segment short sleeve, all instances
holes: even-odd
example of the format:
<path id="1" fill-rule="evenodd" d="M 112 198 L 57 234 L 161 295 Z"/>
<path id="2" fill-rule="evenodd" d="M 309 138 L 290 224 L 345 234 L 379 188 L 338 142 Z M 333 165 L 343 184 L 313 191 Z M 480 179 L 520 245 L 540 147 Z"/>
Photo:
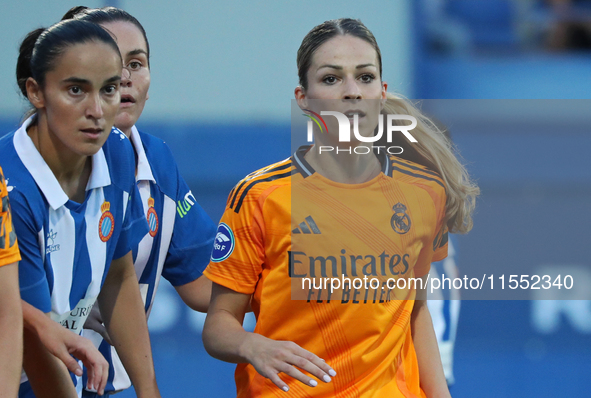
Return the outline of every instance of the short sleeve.
<path id="1" fill-rule="evenodd" d="M 18 247 L 17 237 L 13 227 L 10 207 L 9 203 L 8 192 L 2 170 L 0 167 L 0 266 L 10 264 L 18 261 L 21 259 Z"/>
<path id="2" fill-rule="evenodd" d="M 44 265 L 44 261 L 41 255 L 41 250 L 39 239 L 45 237 L 39 237 L 39 230 L 36 226 L 34 214 L 23 195 L 20 192 L 15 191 L 10 195 L 13 214 L 13 223 L 16 233 L 19 238 L 19 247 L 22 259 L 19 264 L 19 281 L 21 298 L 27 302 L 45 313 L 51 312 L 51 298 L 48 277 Z"/>
<path id="3" fill-rule="evenodd" d="M 129 253 L 132 249 L 136 247 L 143 238 L 149 231 L 147 220 L 143 212 L 143 206 L 137 186 L 134 182 L 128 198 L 127 206 L 123 223 L 119 238 L 115 250 L 113 259 L 118 259 Z"/>
<path id="4" fill-rule="evenodd" d="M 215 225 L 211 219 L 198 203 L 184 180 L 177 169 L 178 182 L 175 202 L 184 204 L 183 212 L 176 211 L 174 228 L 167 256 L 163 267 L 162 274 L 173 286 L 179 286 L 193 281 L 202 275 L 209 262 L 215 233 Z"/>
<path id="5" fill-rule="evenodd" d="M 239 194 L 240 186 L 230 193 L 227 206 L 219 224 L 214 241 L 210 264 L 204 272 L 209 279 L 218 284 L 240 293 L 250 294 L 254 292 L 260 277 L 265 256 L 263 232 L 263 218 L 260 203 L 254 190 L 250 191 L 243 201 L 242 206 L 233 207 L 231 204 L 235 195 Z"/>

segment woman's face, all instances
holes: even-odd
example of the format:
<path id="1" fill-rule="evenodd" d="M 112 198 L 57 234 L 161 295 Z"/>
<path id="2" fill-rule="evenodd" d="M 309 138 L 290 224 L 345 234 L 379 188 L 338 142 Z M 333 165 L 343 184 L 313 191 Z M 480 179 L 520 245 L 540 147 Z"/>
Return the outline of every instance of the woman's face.
<path id="1" fill-rule="evenodd" d="M 119 55 L 110 45 L 100 42 L 89 42 L 68 47 L 56 61 L 53 69 L 46 73 L 44 86 L 40 87 L 33 79 L 29 79 L 27 86 L 29 97 L 34 106 L 46 116 L 47 126 L 50 136 L 56 137 L 63 145 L 74 153 L 81 156 L 91 156 L 99 150 L 108 138 L 119 108 L 120 98 L 119 90 L 121 71 L 121 60 Z"/>
<path id="2" fill-rule="evenodd" d="M 371 135 L 378 123 L 378 116 L 386 96 L 387 83 L 381 81 L 377 53 L 370 43 L 350 35 L 338 35 L 323 43 L 313 54 L 311 65 L 307 72 L 308 86 L 305 90 L 299 86 L 295 91 L 296 97 L 301 108 L 313 110 L 318 113 L 323 110 L 337 111 L 345 114 L 353 124 L 353 114 L 359 114 L 359 131 L 363 136 Z M 332 117 L 325 117 L 329 132 L 338 130 L 336 118 Z"/>
<path id="3" fill-rule="evenodd" d="M 128 69 L 123 71 L 121 85 L 121 105 L 115 122 L 115 126 L 122 130 L 129 136 L 131 132 L 131 127 L 136 124 L 144 108 L 148 95 L 148 91 L 150 84 L 150 74 L 148 62 L 147 44 L 140 30 L 132 23 L 124 21 L 119 21 L 115 22 L 100 24 L 115 36 L 123 60 L 123 64 Z"/>

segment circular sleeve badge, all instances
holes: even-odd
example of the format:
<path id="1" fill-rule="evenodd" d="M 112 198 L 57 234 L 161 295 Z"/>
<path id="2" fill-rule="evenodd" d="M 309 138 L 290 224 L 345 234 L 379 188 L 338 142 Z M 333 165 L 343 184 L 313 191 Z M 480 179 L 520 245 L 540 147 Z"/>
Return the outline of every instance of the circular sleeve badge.
<path id="1" fill-rule="evenodd" d="M 228 225 L 224 223 L 220 223 L 214 241 L 213 249 L 211 259 L 212 262 L 220 262 L 226 259 L 230 256 L 234 249 L 235 245 L 235 240 L 234 235 L 231 229 Z"/>

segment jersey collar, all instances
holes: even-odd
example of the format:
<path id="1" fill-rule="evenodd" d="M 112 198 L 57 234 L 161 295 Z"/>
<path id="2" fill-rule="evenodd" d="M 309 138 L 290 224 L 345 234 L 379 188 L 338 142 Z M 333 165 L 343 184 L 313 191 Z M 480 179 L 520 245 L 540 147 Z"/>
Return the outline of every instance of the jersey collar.
<path id="1" fill-rule="evenodd" d="M 136 181 L 148 180 L 154 183 L 156 182 L 152 172 L 151 167 L 149 163 L 138 131 L 135 125 L 131 129 L 131 133 L 130 138 L 131 142 L 134 147 L 137 157 L 137 164 Z"/>
<path id="2" fill-rule="evenodd" d="M 36 116 L 35 114 L 27 119 L 15 133 L 14 138 L 14 143 L 15 149 L 19 157 L 43 193 L 49 204 L 55 211 L 68 202 L 69 198 L 65 193 L 51 170 L 36 148 L 26 131 L 28 127 Z M 87 191 L 92 189 L 110 185 L 111 181 L 108 167 L 102 147 L 92 158 L 92 169 L 86 189 Z"/>
<path id="3" fill-rule="evenodd" d="M 310 164 L 306 161 L 304 157 L 307 152 L 313 145 L 308 145 L 306 146 L 302 146 L 296 150 L 292 157 L 292 161 L 296 168 L 303 176 L 305 178 L 315 173 L 315 171 Z M 378 151 L 373 151 L 380 162 L 382 169 L 381 171 L 387 176 L 392 177 L 392 169 L 389 158 L 385 150 L 377 152 Z"/>

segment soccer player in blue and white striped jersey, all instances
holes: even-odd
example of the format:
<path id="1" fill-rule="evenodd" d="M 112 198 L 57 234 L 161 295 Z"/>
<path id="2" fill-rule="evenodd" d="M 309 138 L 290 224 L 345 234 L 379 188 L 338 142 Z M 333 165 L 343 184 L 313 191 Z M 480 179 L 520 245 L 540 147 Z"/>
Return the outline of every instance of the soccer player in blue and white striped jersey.
<path id="1" fill-rule="evenodd" d="M 125 135 L 112 127 L 120 104 L 121 57 L 114 39 L 98 25 L 81 21 L 64 21 L 45 29 L 38 29 L 30 33 L 22 43 L 17 66 L 17 80 L 22 93 L 34 107 L 34 112 L 17 131 L 0 139 L 0 147 L 13 213 L 13 222 L 19 241 L 22 259 L 19 265 L 19 280 L 22 299 L 43 312 L 72 332 L 79 333 L 92 307 L 97 299 L 114 343 L 121 347 L 120 353 L 141 397 L 159 397 L 153 367 L 145 317 L 130 252 L 148 231 L 134 177 L 133 149 Z M 24 367 L 30 377 L 30 383 L 23 377 L 19 397 L 48 396 L 81 396 L 82 388 L 80 377 L 73 377 L 74 384 L 65 370 L 32 336 L 25 333 Z"/>
<path id="2" fill-rule="evenodd" d="M 100 9 L 74 9 L 63 17 L 71 19 L 73 10 L 77 11 L 75 18 L 100 24 L 115 36 L 122 56 L 124 65 L 121 88 L 122 103 L 115 123 L 130 139 L 135 150 L 137 164 L 136 179 L 150 230 L 133 253 L 136 272 L 145 306 L 146 313 L 149 314 L 161 277 L 165 277 L 175 288 L 186 304 L 194 310 L 206 312 L 211 293 L 211 283 L 202 273 L 209 262 L 216 228 L 213 222 L 196 201 L 195 197 L 180 174 L 176 163 L 169 148 L 161 139 L 138 131 L 135 125 L 141 114 L 148 96 L 150 81 L 149 56 L 149 44 L 143 27 L 134 17 L 122 10 L 112 7 Z M 117 351 L 101 337 L 106 337 L 99 323 L 93 318 L 88 320 L 87 327 L 97 330 L 85 330 L 83 334 L 97 344 L 111 365 L 106 392 L 122 390 L 130 387 L 130 381 L 117 355 Z M 84 391 L 84 397 L 92 397 L 96 395 L 93 391 Z"/>

